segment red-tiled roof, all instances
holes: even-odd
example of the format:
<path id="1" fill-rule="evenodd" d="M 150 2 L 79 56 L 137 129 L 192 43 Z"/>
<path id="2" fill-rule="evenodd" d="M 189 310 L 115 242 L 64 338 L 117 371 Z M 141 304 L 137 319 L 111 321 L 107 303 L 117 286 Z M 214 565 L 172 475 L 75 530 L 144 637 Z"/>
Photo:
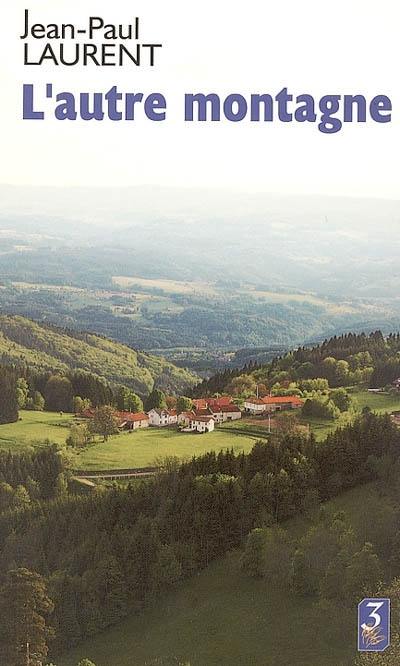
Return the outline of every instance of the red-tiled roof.
<path id="1" fill-rule="evenodd" d="M 130 422 L 135 422 L 139 421 L 150 420 L 149 419 L 148 415 L 144 413 L 120 412 L 116 412 L 116 416 L 123 421 Z"/>
<path id="2" fill-rule="evenodd" d="M 212 416 L 213 412 L 208 408 L 204 409 L 198 409 L 195 411 L 195 415 L 198 416 Z"/>
<path id="3" fill-rule="evenodd" d="M 239 413 L 241 412 L 240 408 L 236 405 L 232 403 L 233 404 L 225 405 L 221 406 L 221 411 L 224 413 Z"/>
<path id="4" fill-rule="evenodd" d="M 302 405 L 303 401 L 297 396 L 267 396 L 262 399 L 263 403 L 267 405 L 270 404 L 295 404 Z"/>
<path id="5" fill-rule="evenodd" d="M 219 410 L 223 406 L 228 405 L 232 403 L 232 396 L 221 396 L 218 398 L 202 398 L 193 400 L 193 404 L 196 410 L 206 409 L 207 407 L 211 408 L 214 412 Z"/>
<path id="6" fill-rule="evenodd" d="M 232 403 L 232 397 L 230 396 L 221 396 L 218 398 L 210 398 L 208 399 L 208 403 L 211 408 L 218 407 L 226 406 Z"/>
<path id="7" fill-rule="evenodd" d="M 253 397 L 246 399 L 245 402 L 258 405 L 263 405 L 265 404 L 264 400 L 256 397 Z"/>
<path id="8" fill-rule="evenodd" d="M 196 410 L 202 409 L 206 409 L 208 404 L 206 399 L 202 398 L 201 399 L 197 399 L 193 400 L 193 404 Z"/>

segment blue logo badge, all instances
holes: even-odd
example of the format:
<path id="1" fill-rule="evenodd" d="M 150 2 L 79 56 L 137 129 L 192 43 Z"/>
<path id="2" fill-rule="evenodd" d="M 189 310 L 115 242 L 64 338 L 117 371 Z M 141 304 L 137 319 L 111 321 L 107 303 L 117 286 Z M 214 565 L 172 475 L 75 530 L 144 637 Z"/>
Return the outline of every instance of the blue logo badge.
<path id="1" fill-rule="evenodd" d="M 358 604 L 358 650 L 370 652 L 383 652 L 390 644 L 390 599 L 386 598 L 365 598 Z"/>

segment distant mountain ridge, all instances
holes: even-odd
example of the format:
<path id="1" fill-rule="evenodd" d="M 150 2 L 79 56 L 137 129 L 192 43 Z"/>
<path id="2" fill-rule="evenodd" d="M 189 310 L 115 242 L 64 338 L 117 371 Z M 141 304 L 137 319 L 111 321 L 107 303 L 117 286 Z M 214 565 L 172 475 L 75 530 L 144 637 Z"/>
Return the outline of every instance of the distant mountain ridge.
<path id="1" fill-rule="evenodd" d="M 154 386 L 175 393 L 183 393 L 196 383 L 196 376 L 184 369 L 179 368 L 163 359 L 146 353 L 134 350 L 123 344 L 89 333 L 80 333 L 42 324 L 20 316 L 0 315 L 0 359 L 3 364 L 20 364 L 37 370 L 65 372 L 69 370 L 82 369 L 104 378 L 111 384 L 122 384 L 130 387 L 143 396 L 148 394 Z"/>

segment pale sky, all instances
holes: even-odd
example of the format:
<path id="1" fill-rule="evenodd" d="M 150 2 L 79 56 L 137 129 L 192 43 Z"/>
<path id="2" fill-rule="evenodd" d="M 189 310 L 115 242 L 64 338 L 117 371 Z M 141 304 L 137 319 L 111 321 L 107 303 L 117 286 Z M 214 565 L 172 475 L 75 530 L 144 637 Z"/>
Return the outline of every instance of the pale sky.
<path id="1" fill-rule="evenodd" d="M 250 0 L 246 3 L 229 0 L 204 0 L 200 3 L 166 0 L 86 0 L 82 2 L 36 0 L 30 3 L 17 0 L 0 3 L 1 142 L 0 183 L 39 185 L 95 185 L 106 186 L 150 184 L 178 186 L 224 187 L 280 193 L 306 193 L 400 198 L 399 150 L 400 146 L 400 5 L 398 0 L 338 0 L 334 3 L 322 3 L 318 0 Z M 311 93 L 316 99 L 325 94 L 389 94 L 393 103 L 393 119 L 391 124 L 346 124 L 340 133 L 329 135 L 320 134 L 316 124 L 249 123 L 184 123 L 183 102 L 185 92 L 217 92 L 223 98 L 229 93 L 277 93 L 286 85 L 294 94 Z M 43 23 L 70 22 L 85 26 L 90 14 L 102 16 L 109 23 L 129 23 L 136 15 L 140 17 L 143 41 L 164 43 L 156 67 L 88 68 L 23 67 L 22 35 L 25 8 L 30 9 L 33 21 Z M 162 92 L 168 101 L 167 120 L 158 124 L 143 119 L 132 122 L 62 122 L 49 117 L 44 121 L 22 121 L 22 83 L 32 83 L 41 97 L 46 83 L 53 83 L 55 91 L 106 91 L 115 84 L 123 92 Z M 45 41 L 31 40 L 37 53 Z M 49 100 L 45 107 L 50 115 L 52 107 Z M 52 40 L 55 49 L 60 43 Z"/>

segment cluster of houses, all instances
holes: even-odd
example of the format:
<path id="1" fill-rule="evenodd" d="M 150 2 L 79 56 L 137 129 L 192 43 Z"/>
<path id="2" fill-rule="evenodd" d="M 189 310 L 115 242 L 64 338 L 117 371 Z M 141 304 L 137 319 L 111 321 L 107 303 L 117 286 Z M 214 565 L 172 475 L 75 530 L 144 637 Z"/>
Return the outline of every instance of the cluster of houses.
<path id="1" fill-rule="evenodd" d="M 194 399 L 192 410 L 179 413 L 174 409 L 153 408 L 146 413 L 142 412 L 137 413 L 129 412 L 116 412 L 119 430 L 135 430 L 150 427 L 158 428 L 176 426 L 183 432 L 198 433 L 208 433 L 214 431 L 215 425 L 230 421 L 234 421 L 242 418 L 242 411 L 233 401 L 232 396 L 223 396 L 216 398 L 206 398 Z M 304 403 L 296 396 L 285 396 L 275 397 L 269 396 L 263 398 L 253 397 L 246 400 L 244 404 L 244 410 L 247 414 L 258 415 L 269 413 L 285 409 L 293 409 L 301 407 Z M 89 418 L 93 417 L 93 410 L 87 410 L 83 415 Z"/>
<path id="2" fill-rule="evenodd" d="M 202 398 L 193 401 L 193 410 L 188 412 L 182 412 L 178 417 L 178 422 L 183 432 L 199 432 L 201 433 L 214 431 L 215 424 L 241 419 L 242 413 L 239 407 L 234 404 L 230 396 L 224 396 L 220 398 Z"/>
<path id="3" fill-rule="evenodd" d="M 131 430 L 150 426 L 157 427 L 179 426 L 183 432 L 190 432 L 205 433 L 213 431 L 216 424 L 240 419 L 242 415 L 240 408 L 234 404 L 230 396 L 224 396 L 220 398 L 212 398 L 193 400 L 193 406 L 192 410 L 179 413 L 174 409 L 161 409 L 153 408 L 147 414 L 143 413 L 135 414 L 126 412 L 117 414 L 118 418 L 122 420 L 119 428 Z"/>

